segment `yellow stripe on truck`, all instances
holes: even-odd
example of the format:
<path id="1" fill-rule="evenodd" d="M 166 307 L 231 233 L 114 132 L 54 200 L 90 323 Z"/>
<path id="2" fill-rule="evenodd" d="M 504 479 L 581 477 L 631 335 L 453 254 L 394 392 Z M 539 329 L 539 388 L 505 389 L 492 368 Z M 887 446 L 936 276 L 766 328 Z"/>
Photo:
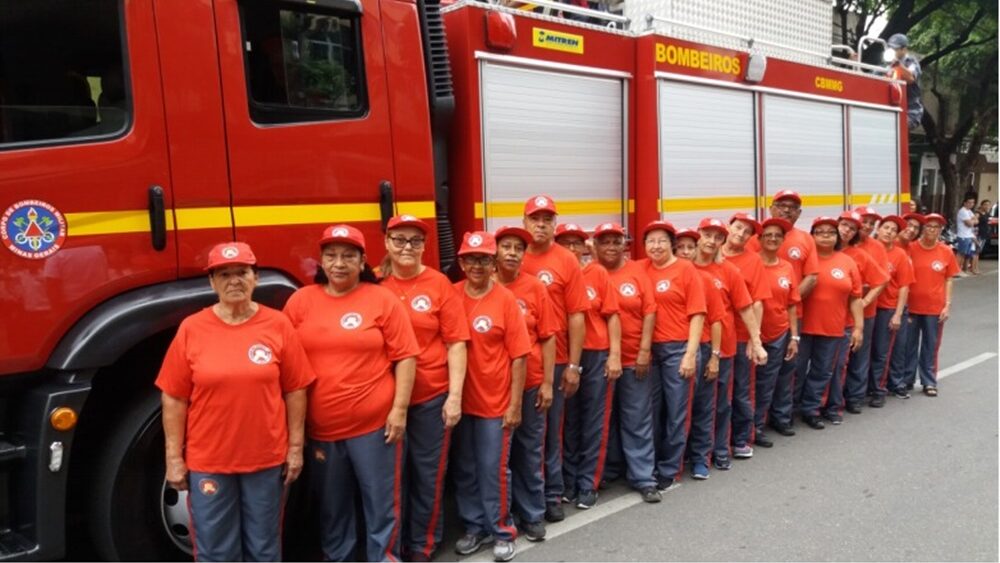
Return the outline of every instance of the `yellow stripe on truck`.
<path id="1" fill-rule="evenodd" d="M 150 231 L 149 214 L 148 210 L 132 210 L 128 211 L 92 212 L 65 213 L 64 217 L 67 223 L 67 232 L 69 236 L 78 236 L 133 233 L 138 232 L 146 232 Z M 167 214 L 167 230 L 174 229 L 172 215 Z"/>
<path id="2" fill-rule="evenodd" d="M 619 215 L 622 211 L 622 200 L 556 200 L 556 206 L 560 215 Z M 522 217 L 524 209 L 524 201 L 504 202 L 476 203 L 474 212 L 477 219 L 484 219 L 487 215 L 492 218 L 503 218 Z M 628 212 L 634 212 L 634 200 L 627 200 Z"/>

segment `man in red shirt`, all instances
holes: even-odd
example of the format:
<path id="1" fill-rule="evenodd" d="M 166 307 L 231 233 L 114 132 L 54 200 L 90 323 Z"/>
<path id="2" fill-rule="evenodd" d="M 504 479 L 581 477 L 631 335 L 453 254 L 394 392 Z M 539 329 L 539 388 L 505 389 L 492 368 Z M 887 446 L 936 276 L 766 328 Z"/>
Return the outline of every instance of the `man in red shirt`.
<path id="1" fill-rule="evenodd" d="M 565 516 L 561 506 L 564 490 L 562 471 L 562 444 L 564 399 L 577 391 L 581 371 L 580 362 L 585 332 L 584 312 L 590 308 L 581 267 L 572 252 L 554 243 L 557 214 L 555 202 L 548 195 L 538 195 L 528 199 L 525 205 L 523 224 L 534 239 L 525 254 L 522 268 L 525 273 L 538 277 L 548 290 L 558 328 L 556 335 L 556 365 L 553 384 L 556 391 L 547 415 L 545 466 L 546 510 L 545 519 L 550 522 L 562 521 Z"/>

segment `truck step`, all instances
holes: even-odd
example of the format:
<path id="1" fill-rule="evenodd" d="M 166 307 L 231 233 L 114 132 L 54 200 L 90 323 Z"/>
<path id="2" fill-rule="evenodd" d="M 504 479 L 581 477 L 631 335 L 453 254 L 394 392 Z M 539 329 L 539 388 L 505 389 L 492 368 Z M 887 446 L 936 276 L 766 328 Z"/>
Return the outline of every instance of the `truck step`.
<path id="1" fill-rule="evenodd" d="M 23 556 L 34 550 L 36 546 L 30 541 L 19 534 L 8 530 L 0 530 L 0 561 L 6 560 L 19 559 Z"/>
<path id="2" fill-rule="evenodd" d="M 22 459 L 26 456 L 26 449 L 24 445 L 14 443 L 4 440 L 0 440 L 0 463 L 11 460 Z"/>

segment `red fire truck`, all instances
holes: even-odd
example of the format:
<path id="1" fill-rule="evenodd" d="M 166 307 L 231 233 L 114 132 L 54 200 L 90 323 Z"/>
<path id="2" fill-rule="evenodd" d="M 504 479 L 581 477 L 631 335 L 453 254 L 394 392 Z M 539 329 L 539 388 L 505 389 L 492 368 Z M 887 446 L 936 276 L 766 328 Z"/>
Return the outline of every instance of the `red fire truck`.
<path id="1" fill-rule="evenodd" d="M 579 20 L 467 0 L 442 9 L 437 0 L 39 0 L 5 4 L 0 11 L 0 337 L 0 559 L 54 559 L 66 555 L 68 542 L 83 537 L 103 559 L 173 558 L 190 544 L 184 500 L 164 485 L 159 396 L 151 383 L 179 320 L 214 301 L 201 269 L 210 246 L 232 238 L 252 244 L 263 267 L 255 299 L 275 307 L 314 275 L 316 238 L 324 225 L 352 221 L 374 242 L 390 215 L 409 212 L 437 225 L 427 259 L 447 269 L 454 255 L 453 233 L 518 222 L 524 198 L 537 192 L 555 195 L 564 217 L 588 226 L 618 219 L 631 230 L 660 215 L 688 227 L 701 215 L 766 210 L 768 194 L 788 186 L 801 191 L 812 214 L 864 202 L 894 209 L 906 194 L 905 122 L 899 85 L 855 70 L 769 58 L 763 68 L 755 50 L 720 47 L 638 29 L 628 18 L 567 7 Z"/>

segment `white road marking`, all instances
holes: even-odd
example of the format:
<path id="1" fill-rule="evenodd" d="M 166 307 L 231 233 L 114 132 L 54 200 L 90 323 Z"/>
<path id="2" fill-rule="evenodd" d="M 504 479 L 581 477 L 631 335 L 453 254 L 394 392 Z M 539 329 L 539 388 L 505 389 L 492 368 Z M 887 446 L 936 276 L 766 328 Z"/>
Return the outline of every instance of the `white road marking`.
<path id="1" fill-rule="evenodd" d="M 997 353 L 987 352 L 974 357 L 939 371 L 937 378 L 941 379 L 960 372 L 986 361 L 997 356 Z"/>

